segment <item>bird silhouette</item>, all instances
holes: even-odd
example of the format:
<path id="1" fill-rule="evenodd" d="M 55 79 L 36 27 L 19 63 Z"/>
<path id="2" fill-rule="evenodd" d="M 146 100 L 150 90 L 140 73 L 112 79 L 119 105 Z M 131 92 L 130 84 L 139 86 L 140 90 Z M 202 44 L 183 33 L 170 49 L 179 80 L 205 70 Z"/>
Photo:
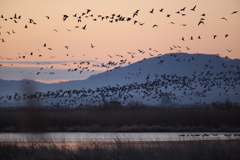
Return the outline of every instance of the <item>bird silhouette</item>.
<path id="1" fill-rule="evenodd" d="M 204 21 L 200 20 L 198 24 L 199 27 L 200 24 L 204 24 Z"/>
<path id="2" fill-rule="evenodd" d="M 224 17 L 220 18 L 221 19 L 226 20 L 226 21 L 228 20 Z"/>
<path id="3" fill-rule="evenodd" d="M 95 46 L 94 47 L 91 43 L 91 48 L 94 48 Z"/>
<path id="4" fill-rule="evenodd" d="M 217 36 L 218 35 L 213 35 L 213 39 L 215 39 Z"/>
<path id="5" fill-rule="evenodd" d="M 87 14 L 92 10 L 89 9 L 88 8 L 86 14 Z"/>
<path id="6" fill-rule="evenodd" d="M 86 30 L 86 26 L 88 25 L 86 25 L 81 28 L 85 30 Z"/>
<path id="7" fill-rule="evenodd" d="M 138 12 L 141 10 L 136 10 L 133 14 L 133 18 L 136 16 L 138 16 Z"/>
<path id="8" fill-rule="evenodd" d="M 150 11 L 149 12 L 153 14 L 154 10 L 154 8 Z"/>
<path id="9" fill-rule="evenodd" d="M 191 9 L 190 8 L 191 11 L 195 11 L 196 5 Z"/>
<path id="10" fill-rule="evenodd" d="M 179 10 L 181 11 L 185 11 L 186 7 L 185 7 L 181 9 Z"/>
<path id="11" fill-rule="evenodd" d="M 238 13 L 238 11 L 234 11 L 230 14 L 234 14 Z"/>

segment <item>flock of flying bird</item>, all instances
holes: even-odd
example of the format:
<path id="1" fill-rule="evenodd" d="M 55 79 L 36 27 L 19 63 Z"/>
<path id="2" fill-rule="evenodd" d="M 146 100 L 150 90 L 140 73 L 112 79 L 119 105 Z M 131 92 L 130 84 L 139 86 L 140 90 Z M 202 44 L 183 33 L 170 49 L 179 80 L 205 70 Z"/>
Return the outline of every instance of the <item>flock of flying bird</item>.
<path id="1" fill-rule="evenodd" d="M 0 97 L 0 102 L 8 103 L 9 101 L 22 102 L 31 100 L 44 102 L 44 105 L 51 106 L 62 106 L 67 107 L 89 105 L 98 105 L 109 101 L 112 102 L 121 102 L 121 104 L 126 105 L 137 96 L 141 97 L 142 100 L 151 101 L 155 101 L 159 103 L 166 98 L 170 101 L 179 102 L 180 104 L 183 98 L 188 98 L 193 104 L 200 105 L 207 104 L 204 100 L 209 92 L 215 91 L 218 96 L 226 96 L 229 94 L 233 94 L 238 97 L 240 82 L 240 65 L 230 65 L 220 57 L 212 55 L 212 59 L 205 59 L 206 62 L 200 66 L 201 70 L 194 71 L 191 76 L 182 76 L 175 74 L 150 74 L 145 77 L 145 82 L 132 82 L 128 84 L 122 85 L 117 84 L 93 88 L 87 88 L 68 90 L 64 90 L 60 89 L 56 91 L 38 92 L 31 94 L 21 94 L 15 93 L 14 96 L 9 95 Z M 163 65 L 166 63 L 177 63 L 182 62 L 195 64 L 196 58 L 204 55 L 200 54 L 194 56 L 190 55 L 187 55 L 187 59 L 179 57 L 177 53 L 168 55 L 171 59 L 166 62 L 166 59 L 161 60 L 162 56 L 154 59 L 155 63 L 162 61 L 159 65 Z M 128 80 L 131 76 L 134 77 L 138 76 L 141 74 L 140 70 L 135 73 L 128 73 Z M 224 61 L 224 63 L 220 64 L 214 64 L 214 58 Z M 195 100 L 197 96 L 199 100 Z"/>
<path id="2" fill-rule="evenodd" d="M 217 134 L 216 133 L 212 134 L 179 134 L 180 137 L 185 137 L 183 136 L 191 137 L 189 136 L 194 137 L 201 137 L 199 136 L 203 137 L 207 137 L 211 136 L 216 137 L 219 135 L 221 136 L 221 134 Z M 235 133 L 231 134 L 223 134 L 223 136 L 227 137 L 231 137 L 231 136 L 235 137 L 239 137 L 240 135 L 239 133 Z"/>
<path id="3" fill-rule="evenodd" d="M 72 106 L 88 104 L 90 103 L 95 104 L 99 104 L 104 101 L 110 100 L 111 101 L 120 101 L 125 105 L 129 99 L 135 97 L 132 95 L 137 94 L 141 95 L 143 99 L 147 97 L 147 100 L 155 99 L 159 102 L 163 97 L 167 97 L 172 100 L 181 102 L 174 92 L 175 90 L 182 91 L 182 97 L 189 96 L 206 97 L 205 93 L 212 90 L 215 87 L 222 88 L 226 91 L 225 94 L 230 90 L 235 89 L 235 85 L 240 85 L 240 80 L 239 78 L 240 72 L 239 66 L 230 66 L 233 68 L 237 68 L 237 71 L 226 71 L 215 74 L 210 72 L 203 72 L 197 76 L 195 71 L 192 78 L 184 76 L 172 75 L 162 74 L 164 75 L 154 75 L 155 79 L 151 81 L 149 79 L 150 74 L 146 78 L 146 83 L 134 83 L 128 84 L 121 86 L 118 85 L 114 86 L 107 86 L 94 89 L 89 89 L 71 90 L 65 91 L 61 90 L 55 91 L 49 91 L 46 93 L 40 92 L 30 95 L 25 94 L 21 95 L 15 92 L 14 96 L 9 95 L 0 97 L 0 102 L 2 101 L 6 103 L 13 99 L 17 102 L 27 100 L 45 100 L 45 105 L 64 106 Z M 143 55 L 144 54 L 148 56 L 139 62 L 141 63 L 149 57 L 156 57 L 159 59 L 158 64 L 160 65 L 164 63 L 160 55 L 156 49 L 149 48 L 146 52 L 146 50 L 139 49 L 133 52 L 127 52 L 130 57 L 116 54 L 114 55 L 108 55 L 110 59 L 115 58 L 120 58 L 118 62 L 110 60 L 106 63 L 95 63 L 91 61 L 83 61 L 73 62 L 74 67 L 66 70 L 69 72 L 79 71 L 80 75 L 84 71 L 96 71 L 91 68 L 99 67 L 106 68 L 107 71 L 131 64 L 130 58 L 134 58 L 139 54 Z M 62 19 L 65 23 L 69 18 L 74 17 L 77 23 L 82 23 L 85 18 L 92 18 L 93 21 L 106 20 L 111 23 L 124 22 L 131 22 L 135 25 L 139 24 L 141 26 L 146 24 L 137 20 L 136 20 L 141 10 L 137 10 L 130 16 L 126 17 L 119 14 L 113 14 L 105 16 L 101 15 L 94 16 L 89 8 L 85 12 L 79 15 L 77 13 L 71 16 L 69 15 L 63 15 Z M 44 72 L 44 68 L 54 68 L 54 66 L 49 63 L 46 62 L 42 63 L 38 63 L 40 66 L 39 71 L 35 74 L 37 75 L 45 73 L 52 75 L 56 74 L 53 72 Z M 6 18 L 2 14 L 0 18 L 5 21 L 12 21 L 17 24 L 22 18 L 22 16 L 16 14 L 12 17 Z M 30 56 L 42 57 L 46 55 L 40 54 L 36 55 L 32 52 L 23 54 L 19 53 L 17 59 L 26 59 Z M 181 53 L 181 49 L 186 48 L 187 51 L 191 49 L 187 46 L 172 45 L 174 46 L 170 46 L 170 50 L 175 50 Z M 200 15 L 200 20 L 196 25 L 200 26 L 205 24 L 205 13 Z M 30 18 L 28 24 L 25 24 L 24 28 L 28 29 L 32 25 L 37 25 L 36 21 Z M 183 16 L 187 16 L 186 7 L 185 7 L 174 13 Z M 160 13 L 164 12 L 164 8 L 157 10 L 154 8 L 149 11 L 150 14 Z M 41 47 L 46 48 L 50 51 L 55 50 L 45 42 Z M 85 24 L 81 27 L 78 24 L 74 29 L 81 28 L 85 31 L 87 28 L 87 24 Z M 226 38 L 230 35 L 225 34 L 223 35 L 212 35 L 215 40 L 218 36 Z M 193 91 L 199 86 L 203 87 L 203 91 Z M 9 35 L 18 33 L 12 30 L 5 33 Z M 175 62 L 180 62 L 180 60 L 175 53 L 172 56 L 176 58 Z M 131 73 L 138 76 L 142 73 L 140 68 L 136 73 Z M 161 88 L 172 88 L 172 91 L 162 91 Z M 3 60 L 13 60 L 13 58 L 0 57 Z M 196 104 L 205 104 L 202 100 L 194 102 Z M 7 42 L 6 38 L 0 38 L 1 42 Z M 195 5 L 190 11 L 195 11 L 197 6 Z M 229 15 L 237 14 L 239 11 L 234 11 Z M 124 79 L 130 79 L 130 72 Z M 229 19 L 223 17 L 219 19 L 227 21 Z M 206 64 L 205 68 L 211 68 L 210 64 Z M 153 24 L 152 28 L 158 27 L 158 24 Z M 49 16 L 45 16 L 48 21 L 52 18 Z M 97 46 L 90 44 L 90 48 L 94 48 Z M 193 57 L 185 61 L 194 61 Z M 167 14 L 166 17 L 170 18 L 172 14 Z M 181 40 L 186 42 L 186 38 L 182 37 Z M 188 40 L 194 40 L 193 35 Z M 214 80 L 209 77 L 214 75 L 215 76 Z M 198 35 L 197 39 L 202 39 L 202 37 Z M 69 49 L 67 45 L 62 48 Z M 64 66 L 69 66 L 69 64 L 61 64 Z M 224 68 L 228 67 L 223 64 L 222 67 Z M 58 32 L 57 28 L 52 31 Z M 231 52 L 232 50 L 227 49 L 227 52 Z M 188 24 L 181 24 L 182 26 L 186 26 Z M 55 58 L 55 56 L 51 56 L 48 58 Z M 5 34 L 0 32 L 0 36 Z M 175 24 L 174 22 L 170 22 L 170 24 Z M 110 73 L 106 72 L 106 76 Z M 0 67 L 4 65 L 1 63 Z M 236 96 L 238 94 L 235 90 Z M 72 30 L 68 29 L 66 30 L 70 31 Z M 68 53 L 66 56 L 70 56 Z M 187 92 L 188 89 L 191 92 Z"/>

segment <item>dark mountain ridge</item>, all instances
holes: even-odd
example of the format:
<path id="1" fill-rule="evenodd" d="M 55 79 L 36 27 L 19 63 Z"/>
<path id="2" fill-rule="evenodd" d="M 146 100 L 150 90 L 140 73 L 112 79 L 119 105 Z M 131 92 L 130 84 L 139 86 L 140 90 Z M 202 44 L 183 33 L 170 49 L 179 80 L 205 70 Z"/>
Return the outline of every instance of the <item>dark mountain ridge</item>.
<path id="1" fill-rule="evenodd" d="M 171 53 L 161 56 L 147 59 L 122 67 L 105 72 L 90 76 L 87 80 L 79 80 L 50 84 L 45 84 L 29 80 L 15 81 L 10 81 L 0 80 L 0 96 L 10 95 L 16 93 L 22 94 L 27 91 L 24 90 L 24 86 L 31 84 L 37 92 L 45 92 L 50 91 L 54 92 L 60 90 L 66 91 L 75 90 L 94 90 L 93 95 L 97 96 L 97 92 L 95 90 L 104 86 L 109 88 L 123 86 L 135 86 L 135 89 L 127 92 L 131 95 L 128 101 L 133 100 L 141 101 L 148 104 L 155 104 L 160 103 L 164 93 L 168 93 L 172 96 L 171 102 L 176 103 L 191 104 L 210 103 L 214 101 L 222 101 L 228 98 L 235 102 L 240 102 L 238 93 L 240 93 L 240 59 L 233 59 L 223 58 L 216 55 L 195 54 L 179 53 Z M 155 85 L 152 91 L 146 90 L 146 87 L 136 87 L 136 86 L 141 84 L 150 85 L 148 84 Z M 93 103 L 102 102 L 99 97 L 97 97 L 98 101 L 93 100 L 92 96 L 89 95 L 87 104 Z M 123 98 L 118 99 L 115 94 L 115 97 L 107 97 L 106 100 L 118 100 L 122 102 Z M 82 97 L 78 97 L 74 104 L 76 106 L 81 102 L 85 105 L 82 101 Z M 56 102 L 60 100 L 61 99 L 56 99 Z"/>

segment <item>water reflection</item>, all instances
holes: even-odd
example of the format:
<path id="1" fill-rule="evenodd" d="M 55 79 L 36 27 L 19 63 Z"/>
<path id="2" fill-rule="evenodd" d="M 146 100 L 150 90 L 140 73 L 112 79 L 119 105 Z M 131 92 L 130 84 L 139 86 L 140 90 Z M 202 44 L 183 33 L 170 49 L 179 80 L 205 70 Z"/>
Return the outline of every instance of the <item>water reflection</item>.
<path id="1" fill-rule="evenodd" d="M 87 141 L 91 142 L 98 141 L 106 141 L 104 142 L 111 141 L 172 141 L 193 140 L 223 140 L 236 139 L 240 139 L 240 133 L 229 133 L 223 132 L 219 133 L 219 132 L 216 133 L 212 132 L 200 133 L 192 132 L 180 133 L 176 132 L 166 133 L 155 133 L 157 132 L 151 133 L 97 133 L 79 132 L 69 133 L 63 132 L 60 132 L 56 133 L 33 133 L 35 134 L 29 133 L 0 133 L 0 141 L 11 142 L 27 142 L 32 141 L 51 142 L 49 141 L 58 142 L 66 141 L 70 142 Z"/>

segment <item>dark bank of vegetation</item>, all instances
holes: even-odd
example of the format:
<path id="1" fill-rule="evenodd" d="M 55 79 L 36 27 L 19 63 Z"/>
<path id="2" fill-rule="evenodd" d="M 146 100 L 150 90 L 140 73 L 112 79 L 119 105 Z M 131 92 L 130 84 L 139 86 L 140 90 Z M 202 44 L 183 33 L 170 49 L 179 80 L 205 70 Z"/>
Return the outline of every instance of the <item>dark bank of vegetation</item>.
<path id="1" fill-rule="evenodd" d="M 81 145 L 85 142 L 80 142 L 74 147 L 69 147 L 64 141 L 60 144 L 53 142 L 47 144 L 30 142 L 27 144 L 20 144 L 16 142 L 8 143 L 0 142 L 0 155 L 1 159 L 8 160 L 31 160 L 35 159 L 48 160 L 62 160 L 69 159 L 67 160 L 84 159 L 91 159 L 106 160 L 110 159 L 121 160 L 131 159 L 132 160 L 136 159 L 141 160 L 157 160 L 161 159 L 168 160 L 186 160 L 190 159 L 199 160 L 240 160 L 240 140 L 208 141 L 180 141 L 176 142 L 172 141 L 168 142 L 123 142 L 117 140 L 111 143 L 103 142 L 90 142 L 86 145 Z"/>
<path id="2" fill-rule="evenodd" d="M 130 103 L 129 106 L 122 106 L 118 103 L 107 103 L 101 106 L 90 106 L 70 108 L 62 107 L 0 107 L 0 132 L 25 132 L 34 131 L 39 132 L 43 131 L 50 132 L 77 132 L 81 131 L 96 132 L 157 132 L 186 131 L 195 131 L 199 132 L 204 131 L 224 131 L 228 132 L 235 131 L 240 131 L 240 108 L 238 104 L 234 104 L 226 101 L 225 103 L 214 103 L 210 106 L 168 106 L 164 107 L 154 106 L 149 106 L 138 103 L 138 106 L 134 103 Z"/>

